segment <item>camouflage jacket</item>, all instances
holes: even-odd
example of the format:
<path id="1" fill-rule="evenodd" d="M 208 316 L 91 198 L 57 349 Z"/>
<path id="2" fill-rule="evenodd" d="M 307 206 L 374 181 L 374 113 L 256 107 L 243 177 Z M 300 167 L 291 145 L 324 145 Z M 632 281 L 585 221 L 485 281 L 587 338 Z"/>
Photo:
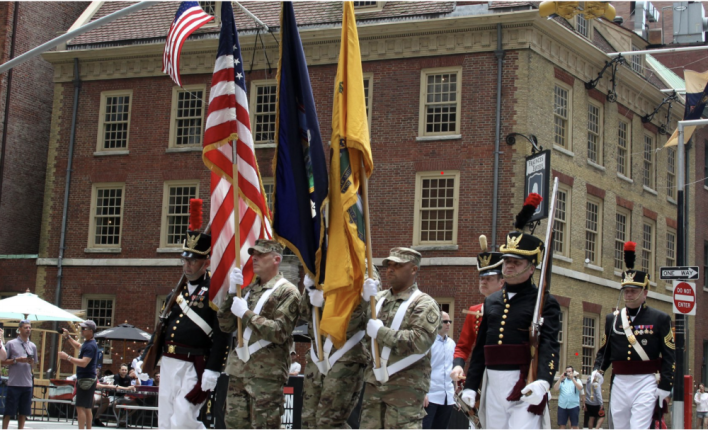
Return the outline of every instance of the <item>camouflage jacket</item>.
<path id="1" fill-rule="evenodd" d="M 298 318 L 298 306 L 300 295 L 296 287 L 289 282 L 284 283 L 273 292 L 263 306 L 260 314 L 255 314 L 253 310 L 261 297 L 267 289 L 271 288 L 284 276 L 280 273 L 261 287 L 259 277 L 242 291 L 242 296 L 251 292 L 247 300 L 249 309 L 242 318 L 244 332 L 247 327 L 253 329 L 249 344 L 253 344 L 262 338 L 273 343 L 252 354 L 249 361 L 245 363 L 239 359 L 234 350 L 230 352 L 226 371 L 229 375 L 244 378 L 265 378 L 269 379 L 287 381 L 291 362 L 290 357 L 290 348 L 292 344 L 292 332 Z M 237 330 L 237 318 L 231 311 L 234 296 L 229 294 L 217 313 L 221 331 L 232 333 Z M 234 341 L 235 347 L 238 341 Z"/>
<path id="2" fill-rule="evenodd" d="M 411 296 L 419 288 L 415 282 L 410 288 L 398 294 L 393 294 L 391 290 L 380 291 L 377 295 L 376 302 L 384 296 L 385 300 L 377 316 L 384 324 L 377 334 L 377 339 L 380 351 L 385 346 L 391 347 L 391 353 L 388 362 L 389 366 L 410 355 L 424 353 L 431 348 L 441 325 L 441 315 L 438 305 L 434 299 L 427 294 L 423 293 L 409 306 L 398 331 L 390 328 L 399 306 Z M 395 392 L 399 389 L 415 390 L 420 396 L 421 400 L 429 390 L 431 373 L 431 356 L 429 351 L 424 357 L 414 364 L 390 377 L 388 382 L 382 386 L 375 378 L 371 362 L 365 373 L 366 382 Z M 367 343 L 371 344 L 370 338 L 366 337 Z M 393 405 L 398 406 L 398 402 Z"/>
<path id="3" fill-rule="evenodd" d="M 353 310 L 348 326 L 346 336 L 349 339 L 360 330 L 366 331 L 366 326 L 370 315 L 368 302 L 360 301 L 359 305 Z M 366 337 L 361 342 L 353 347 L 338 360 L 338 362 L 346 362 L 366 364 L 370 363 L 370 357 L 369 350 L 366 344 Z M 308 322 L 308 332 L 313 343 L 313 347 L 316 353 L 317 351 L 316 345 L 314 345 L 314 336 L 312 311 L 312 307 L 309 301 L 309 297 L 306 289 L 302 296 L 300 303 L 300 318 Z M 331 354 L 336 353 L 336 348 L 333 348 Z M 322 337 L 321 340 L 323 345 L 326 338 Z"/>

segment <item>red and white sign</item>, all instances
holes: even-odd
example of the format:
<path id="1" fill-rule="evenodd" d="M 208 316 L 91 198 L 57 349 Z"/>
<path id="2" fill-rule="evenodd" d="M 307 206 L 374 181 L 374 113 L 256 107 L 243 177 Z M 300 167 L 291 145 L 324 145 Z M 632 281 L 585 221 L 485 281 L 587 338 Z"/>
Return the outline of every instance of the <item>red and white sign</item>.
<path id="1" fill-rule="evenodd" d="M 674 288 L 673 295 L 673 312 L 686 315 L 696 315 L 696 306 L 695 283 L 684 282 L 678 281 L 674 281 L 673 284 Z"/>

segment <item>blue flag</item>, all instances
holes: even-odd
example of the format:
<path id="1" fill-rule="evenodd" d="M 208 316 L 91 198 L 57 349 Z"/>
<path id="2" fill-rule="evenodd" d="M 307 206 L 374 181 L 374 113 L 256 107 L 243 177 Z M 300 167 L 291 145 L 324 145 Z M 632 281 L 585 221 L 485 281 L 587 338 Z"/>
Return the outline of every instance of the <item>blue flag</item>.
<path id="1" fill-rule="evenodd" d="M 306 272 L 319 284 L 322 279 L 325 259 L 323 205 L 328 194 L 328 177 L 324 149 L 304 52 L 297 28 L 292 2 L 282 2 L 280 56 L 277 75 L 279 98 L 277 110 L 277 146 L 274 166 L 275 184 L 273 196 L 273 228 L 275 236 L 298 256 Z"/>

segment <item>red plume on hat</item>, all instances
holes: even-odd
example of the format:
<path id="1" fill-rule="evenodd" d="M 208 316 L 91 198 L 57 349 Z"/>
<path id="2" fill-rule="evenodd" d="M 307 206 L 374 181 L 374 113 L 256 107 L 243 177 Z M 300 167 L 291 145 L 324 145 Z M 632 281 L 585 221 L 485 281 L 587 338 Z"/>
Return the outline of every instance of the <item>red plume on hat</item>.
<path id="1" fill-rule="evenodd" d="M 199 231 L 202 225 L 203 221 L 202 213 L 202 209 L 203 199 L 190 199 L 190 219 L 189 230 L 194 231 Z"/>
<path id="2" fill-rule="evenodd" d="M 627 269 L 633 269 L 635 264 L 636 254 L 635 255 L 636 246 L 635 242 L 628 241 L 624 245 L 624 259 Z"/>
<path id="3" fill-rule="evenodd" d="M 536 210 L 538 206 L 541 202 L 543 198 L 539 194 L 535 193 L 530 193 L 524 202 L 524 204 L 521 211 L 517 214 L 514 226 L 521 231 L 526 226 Z"/>

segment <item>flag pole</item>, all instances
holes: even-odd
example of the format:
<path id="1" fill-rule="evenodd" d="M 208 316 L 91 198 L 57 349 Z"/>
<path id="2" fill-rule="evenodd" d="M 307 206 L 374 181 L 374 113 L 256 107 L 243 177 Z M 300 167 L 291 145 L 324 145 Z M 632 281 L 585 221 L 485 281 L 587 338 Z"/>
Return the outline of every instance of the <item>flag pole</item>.
<path id="1" fill-rule="evenodd" d="M 361 160 L 363 176 L 361 178 L 361 191 L 363 206 L 363 211 L 366 235 L 366 254 L 367 262 L 368 278 L 373 279 L 374 275 L 373 266 L 373 257 L 371 237 L 369 208 L 368 191 L 368 180 L 365 169 L 363 159 Z M 375 337 L 373 338 L 374 350 L 374 357 L 376 368 L 380 368 L 380 360 L 378 343 Z M 376 303 L 375 298 L 373 295 L 370 299 L 371 318 L 375 320 L 376 318 Z"/>
<path id="2" fill-rule="evenodd" d="M 322 341 L 320 333 L 320 308 L 315 306 L 315 314 L 314 318 L 315 320 L 314 325 L 316 330 L 315 335 L 318 339 L 316 344 L 317 350 L 318 359 L 323 362 L 323 354 Z"/>
<path id="3" fill-rule="evenodd" d="M 237 268 L 241 268 L 240 257 L 240 231 L 239 227 L 240 209 L 240 205 L 238 191 L 238 177 L 237 140 L 232 140 L 232 185 L 234 205 L 234 235 L 235 257 L 235 265 Z M 239 348 L 243 347 L 243 331 L 241 318 L 238 318 L 237 322 L 238 328 L 238 346 Z M 237 285 L 237 297 L 242 299 L 242 292 L 241 285 Z"/>

